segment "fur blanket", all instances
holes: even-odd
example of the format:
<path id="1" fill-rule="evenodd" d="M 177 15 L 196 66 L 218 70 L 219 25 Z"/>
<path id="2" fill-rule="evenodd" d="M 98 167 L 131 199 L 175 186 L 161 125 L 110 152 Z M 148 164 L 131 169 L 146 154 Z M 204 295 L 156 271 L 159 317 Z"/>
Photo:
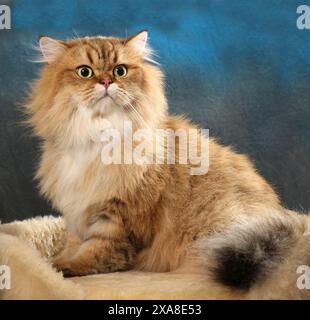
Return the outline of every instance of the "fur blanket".
<path id="1" fill-rule="evenodd" d="M 299 290 L 296 285 L 297 276 L 295 266 L 305 263 L 301 258 L 295 257 L 294 268 L 289 270 L 294 273 L 288 278 L 283 279 L 282 275 L 287 273 L 287 264 L 292 268 L 292 263 L 284 263 L 274 277 L 277 281 L 272 281 L 272 285 L 266 283 L 250 293 L 237 293 L 232 294 L 224 288 L 219 288 L 207 280 L 205 275 L 180 273 L 150 273 L 134 271 L 96 275 L 66 279 L 62 277 L 62 273 L 57 273 L 50 264 L 50 259 L 61 250 L 64 242 L 65 230 L 62 218 L 48 217 L 40 217 L 29 220 L 0 225 L 0 265 L 9 265 L 11 276 L 11 289 L 0 289 L 0 299 L 7 299 L 225 299 L 280 298 L 284 299 L 295 298 L 310 298 L 310 290 Z M 304 251 L 308 249 L 310 235 L 303 235 L 299 246 L 305 247 Z M 305 262 L 310 262 L 309 255 Z"/>

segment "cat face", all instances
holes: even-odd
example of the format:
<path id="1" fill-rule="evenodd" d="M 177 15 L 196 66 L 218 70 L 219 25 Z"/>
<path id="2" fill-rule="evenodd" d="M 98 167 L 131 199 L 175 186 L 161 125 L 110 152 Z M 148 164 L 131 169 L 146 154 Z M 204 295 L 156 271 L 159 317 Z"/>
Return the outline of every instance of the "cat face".
<path id="1" fill-rule="evenodd" d="M 142 32 L 135 37 L 126 41 L 120 39 L 99 37 L 79 39 L 65 43 L 58 42 L 49 38 L 44 37 L 39 41 L 43 56 L 47 62 L 52 64 L 55 77 L 59 79 L 58 94 L 62 92 L 66 95 L 70 95 L 77 107 L 80 105 L 93 109 L 103 114 L 110 112 L 118 106 L 124 106 L 132 103 L 140 98 L 145 90 L 144 85 L 145 71 L 143 58 L 146 53 L 146 46 L 147 36 L 146 32 Z"/>
<path id="2" fill-rule="evenodd" d="M 46 63 L 40 78 L 35 87 L 28 105 L 28 110 L 31 116 L 31 122 L 38 134 L 44 137 L 54 134 L 63 135 L 78 122 L 81 132 L 83 132 L 83 121 L 88 123 L 89 127 L 100 119 L 112 119 L 117 128 L 117 122 L 130 118 L 139 128 L 152 123 L 166 112 L 166 104 L 163 91 L 162 74 L 160 70 L 151 63 L 151 51 L 147 45 L 147 32 L 143 31 L 136 35 L 127 39 L 107 37 L 88 37 L 76 39 L 65 42 L 46 37 L 40 38 L 40 47 L 42 54 L 42 62 Z"/>

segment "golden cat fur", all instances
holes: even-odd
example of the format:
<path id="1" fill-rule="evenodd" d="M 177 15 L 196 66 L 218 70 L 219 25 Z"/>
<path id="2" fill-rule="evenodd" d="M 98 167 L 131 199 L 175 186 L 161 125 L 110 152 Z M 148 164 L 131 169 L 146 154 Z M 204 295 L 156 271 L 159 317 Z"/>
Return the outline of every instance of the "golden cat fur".
<path id="1" fill-rule="evenodd" d="M 270 267 L 279 264 L 293 245 L 295 228 L 300 232 L 303 227 L 291 227 L 289 214 L 285 213 L 274 190 L 257 172 L 246 156 L 235 153 L 231 148 L 220 145 L 212 139 L 209 140 L 209 172 L 202 175 L 190 175 L 190 165 L 178 164 L 117 164 L 103 165 L 101 157 L 102 143 L 100 139 L 100 131 L 108 126 L 121 131 L 125 121 L 132 121 L 134 129 L 149 128 L 154 136 L 156 128 L 177 130 L 195 128 L 187 119 L 169 115 L 165 96 L 162 71 L 152 62 L 151 51 L 147 45 L 147 34 L 145 31 L 126 39 L 99 36 L 62 41 L 44 37 L 39 40 L 45 65 L 38 80 L 34 85 L 26 108 L 33 131 L 42 139 L 42 156 L 37 175 L 41 191 L 64 216 L 69 233 L 65 249 L 53 264 L 67 276 L 84 275 L 133 269 L 160 272 L 183 270 L 208 274 L 216 281 L 236 290 L 247 290 L 266 277 Z"/>

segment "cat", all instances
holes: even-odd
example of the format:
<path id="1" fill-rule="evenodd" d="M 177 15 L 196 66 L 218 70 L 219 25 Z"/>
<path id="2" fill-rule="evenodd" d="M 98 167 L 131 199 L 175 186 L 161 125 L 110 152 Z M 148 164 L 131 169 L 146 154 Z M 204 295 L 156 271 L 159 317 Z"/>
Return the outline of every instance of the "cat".
<path id="1" fill-rule="evenodd" d="M 203 272 L 217 283 L 233 290 L 248 290 L 265 278 L 270 269 L 282 261 L 294 245 L 297 235 L 302 235 L 305 230 L 305 224 L 283 208 L 275 191 L 257 171 L 247 156 L 236 153 L 231 147 L 221 145 L 212 138 L 208 139 L 208 173 L 191 175 L 189 164 L 103 164 L 101 152 L 103 147 L 100 134 L 105 127 L 123 131 L 125 121 L 131 121 L 135 130 L 146 128 L 150 129 L 153 137 L 156 128 L 188 131 L 197 127 L 184 117 L 169 115 L 164 89 L 164 76 L 159 66 L 154 62 L 148 42 L 148 31 L 143 31 L 128 38 L 105 37 L 101 36 L 78 38 L 62 41 L 47 37 L 40 37 L 41 61 L 44 65 L 38 80 L 34 83 L 26 105 L 29 123 L 42 142 L 42 155 L 36 177 L 42 194 L 63 214 L 67 229 L 66 248 L 53 260 L 53 265 L 67 277 L 121 271 L 132 269 L 156 272 Z M 146 142 L 153 143 L 146 135 Z M 201 142 L 206 138 L 200 135 Z"/>

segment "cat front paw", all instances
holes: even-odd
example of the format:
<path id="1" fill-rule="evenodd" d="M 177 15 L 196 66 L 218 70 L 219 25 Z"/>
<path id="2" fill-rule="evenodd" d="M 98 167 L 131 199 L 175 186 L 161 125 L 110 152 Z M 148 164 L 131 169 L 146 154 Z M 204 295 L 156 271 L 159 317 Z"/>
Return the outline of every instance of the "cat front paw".
<path id="1" fill-rule="evenodd" d="M 99 272 L 95 269 L 88 266 L 86 266 L 78 262 L 74 261 L 67 260 L 67 261 L 61 259 L 53 262 L 53 266 L 58 272 L 62 272 L 63 276 L 66 277 L 84 276 L 98 273 Z"/>

